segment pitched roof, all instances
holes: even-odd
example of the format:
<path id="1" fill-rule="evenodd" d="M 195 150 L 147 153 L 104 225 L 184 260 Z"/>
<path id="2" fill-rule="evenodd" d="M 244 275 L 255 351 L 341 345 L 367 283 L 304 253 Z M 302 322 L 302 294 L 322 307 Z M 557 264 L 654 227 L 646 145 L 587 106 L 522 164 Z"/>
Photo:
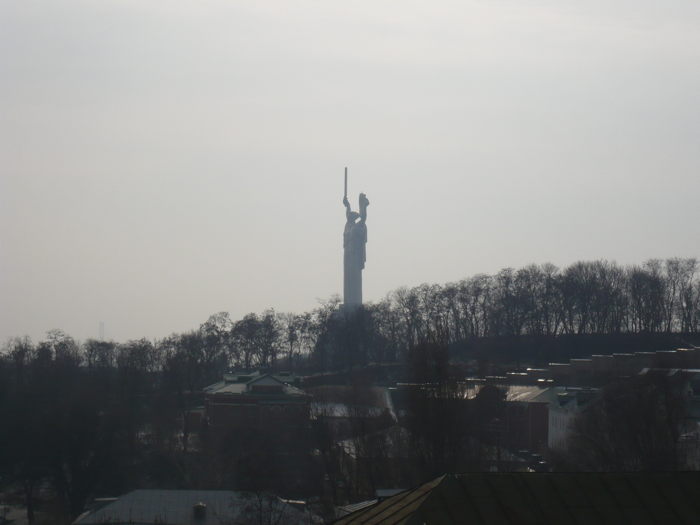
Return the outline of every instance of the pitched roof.
<path id="1" fill-rule="evenodd" d="M 441 476 L 413 490 L 404 492 L 342 518 L 335 524 L 396 525 L 464 523 L 469 524 L 552 524 L 569 523 L 599 525 L 603 524 L 632 523 L 636 525 L 674 523 L 697 523 L 700 515 L 700 472 L 678 472 L 670 473 L 629 472 L 625 473 L 475 473 Z"/>
<path id="2" fill-rule="evenodd" d="M 74 521 L 74 525 L 94 525 L 108 523 L 114 525 L 126 524 L 133 525 L 157 524 L 166 525 L 220 525 L 224 523 L 234 523 L 248 522 L 251 509 L 255 512 L 257 499 L 254 494 L 249 493 L 219 490 L 135 490 L 105 505 L 86 512 Z M 262 495 L 265 499 L 264 508 L 287 523 L 293 524 L 308 523 L 308 516 L 273 495 Z M 202 502 L 206 507 L 202 516 L 196 516 L 194 506 Z"/>
<path id="3" fill-rule="evenodd" d="M 218 524 L 221 519 L 228 519 L 236 517 L 239 509 L 243 504 L 242 494 L 231 491 L 169 490 L 135 490 L 102 507 L 87 513 L 77 519 L 74 523 L 78 525 L 109 523 L 132 523 L 136 524 L 159 523 L 171 525 L 189 524 L 193 522 L 194 505 L 200 502 L 206 504 L 206 512 L 203 519 L 197 521 L 203 525 Z"/>
<path id="4" fill-rule="evenodd" d="M 264 374 L 257 373 L 244 376 L 239 376 L 225 377 L 224 380 L 205 387 L 203 391 L 207 394 L 247 394 L 251 393 L 251 386 L 255 384 L 279 385 L 285 395 L 293 396 L 308 397 L 306 393 L 300 389 L 286 383 L 271 374 Z"/>

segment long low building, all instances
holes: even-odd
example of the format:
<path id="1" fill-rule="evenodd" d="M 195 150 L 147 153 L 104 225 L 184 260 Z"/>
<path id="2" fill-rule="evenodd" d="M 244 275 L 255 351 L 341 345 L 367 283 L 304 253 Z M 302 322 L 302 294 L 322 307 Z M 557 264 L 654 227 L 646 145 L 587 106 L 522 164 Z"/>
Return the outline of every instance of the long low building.
<path id="1" fill-rule="evenodd" d="M 273 495 L 217 490 L 135 490 L 120 497 L 97 500 L 93 506 L 74 521 L 74 525 L 136 525 L 213 525 L 260 522 L 296 524 L 309 524 L 313 517 Z"/>

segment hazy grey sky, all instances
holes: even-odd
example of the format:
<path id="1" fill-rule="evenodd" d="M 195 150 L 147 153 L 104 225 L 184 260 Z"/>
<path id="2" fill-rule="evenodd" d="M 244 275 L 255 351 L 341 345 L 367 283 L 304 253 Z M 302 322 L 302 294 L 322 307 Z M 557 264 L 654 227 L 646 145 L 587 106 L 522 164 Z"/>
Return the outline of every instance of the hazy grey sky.
<path id="1" fill-rule="evenodd" d="M 100 320 L 109 338 L 160 337 L 196 327 L 211 314 L 225 309 L 235 318 L 270 307 L 280 311 L 304 311 L 342 290 L 342 167 L 349 166 L 353 207 L 361 190 L 370 197 L 365 297 L 374 301 L 398 286 L 457 280 L 475 273 L 544 262 L 566 265 L 574 261 L 604 258 L 628 264 L 654 257 L 700 256 L 700 1 L 682 1 L 346 1 L 4 0 L 0 7 L 0 340 L 25 333 L 38 340 L 48 328 L 61 328 L 79 339 L 97 336 Z"/>

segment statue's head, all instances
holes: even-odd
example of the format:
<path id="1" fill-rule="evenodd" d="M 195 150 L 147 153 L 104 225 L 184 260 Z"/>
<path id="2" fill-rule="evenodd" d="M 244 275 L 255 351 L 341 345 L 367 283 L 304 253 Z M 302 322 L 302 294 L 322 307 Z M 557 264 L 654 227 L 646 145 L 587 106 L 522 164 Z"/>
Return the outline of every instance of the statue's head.
<path id="1" fill-rule="evenodd" d="M 360 216 L 360 214 L 358 212 L 352 211 L 348 214 L 348 221 L 351 222 L 355 222 Z"/>

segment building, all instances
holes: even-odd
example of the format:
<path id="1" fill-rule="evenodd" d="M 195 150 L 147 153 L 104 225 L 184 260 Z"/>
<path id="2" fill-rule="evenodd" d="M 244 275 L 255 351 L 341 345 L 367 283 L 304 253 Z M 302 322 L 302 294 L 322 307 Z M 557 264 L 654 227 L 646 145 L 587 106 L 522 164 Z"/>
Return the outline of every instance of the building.
<path id="1" fill-rule="evenodd" d="M 234 372 L 225 374 L 223 380 L 204 389 L 204 416 L 202 428 L 202 443 L 207 457 L 217 458 L 208 466 L 214 472 L 213 476 L 220 479 L 228 479 L 232 487 L 244 489 L 272 489 L 291 497 L 297 497 L 306 493 L 315 476 L 312 472 L 312 437 L 310 419 L 310 395 L 284 381 L 284 377 L 258 372 Z"/>
<path id="2" fill-rule="evenodd" d="M 547 442 L 549 450 L 566 450 L 568 446 L 568 441 L 573 429 L 573 425 L 576 417 L 583 410 L 599 395 L 598 389 L 581 388 L 573 387 L 552 387 L 540 397 L 548 400 L 548 433 Z"/>
<path id="3" fill-rule="evenodd" d="M 284 381 L 285 376 L 256 372 L 236 372 L 226 373 L 221 381 L 205 388 L 205 421 L 211 433 L 220 434 L 243 428 L 250 429 L 274 426 L 284 431 L 291 431 L 308 425 L 311 396 Z"/>
<path id="4" fill-rule="evenodd" d="M 167 525 L 231 525 L 255 522 L 301 524 L 310 524 L 310 517 L 307 513 L 295 508 L 273 495 L 226 491 L 182 490 L 136 490 L 117 498 L 104 498 L 97 500 L 93 506 L 74 521 L 74 525 L 95 525 L 108 523 L 112 525 L 150 524 Z"/>
<path id="5" fill-rule="evenodd" d="M 314 397 L 311 406 L 311 418 L 316 424 L 325 426 L 328 431 L 335 441 L 339 441 L 388 428 L 397 423 L 397 417 L 395 413 L 389 389 L 384 387 L 373 386 L 323 385 L 306 389 Z"/>

